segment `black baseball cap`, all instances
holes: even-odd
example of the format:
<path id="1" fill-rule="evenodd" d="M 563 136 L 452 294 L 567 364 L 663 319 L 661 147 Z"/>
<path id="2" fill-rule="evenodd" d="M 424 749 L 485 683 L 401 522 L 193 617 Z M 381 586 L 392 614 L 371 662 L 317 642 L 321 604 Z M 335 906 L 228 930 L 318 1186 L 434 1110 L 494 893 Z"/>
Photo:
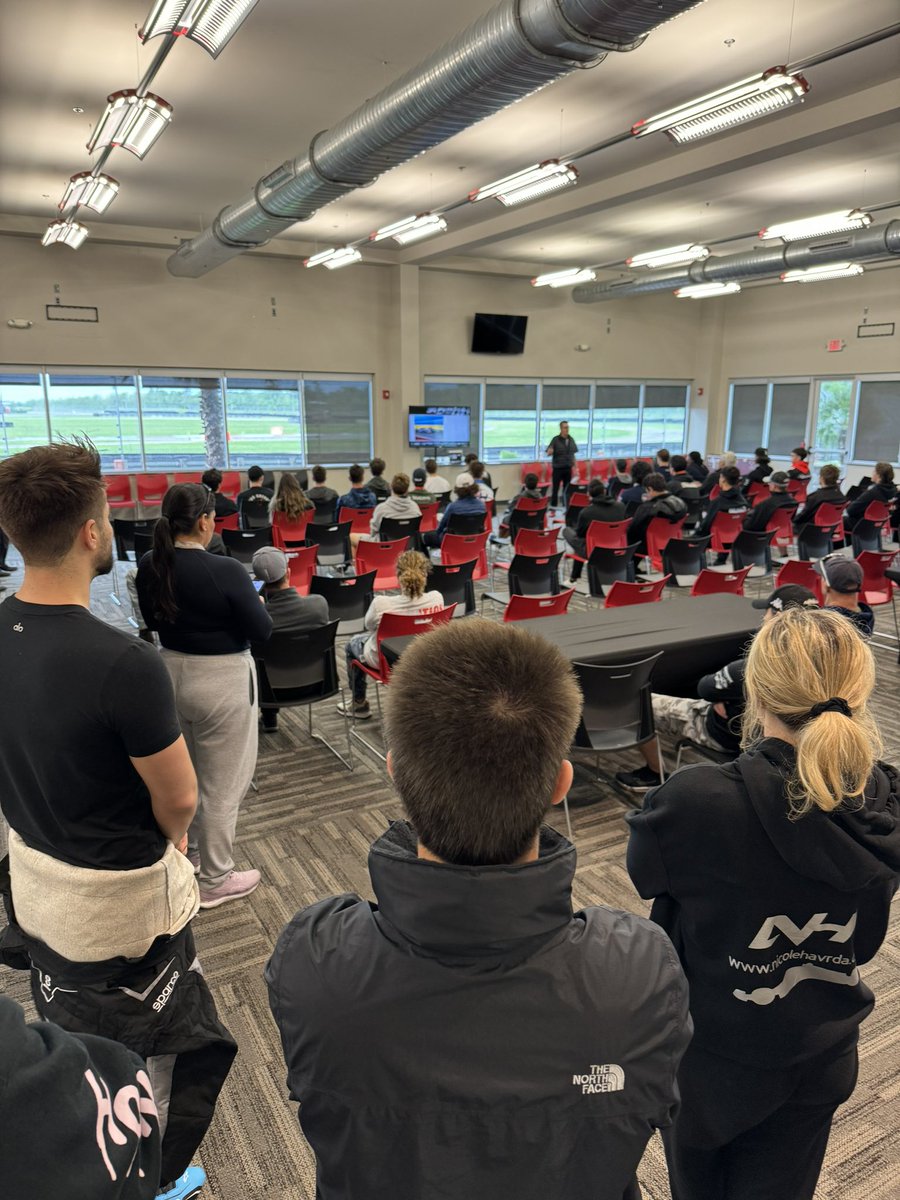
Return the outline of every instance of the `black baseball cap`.
<path id="1" fill-rule="evenodd" d="M 847 595 L 857 593 L 863 589 L 864 575 L 862 568 L 857 561 L 843 556 L 833 556 L 829 555 L 816 564 L 816 570 L 821 574 L 829 588 L 833 591 Z"/>
<path id="2" fill-rule="evenodd" d="M 786 584 L 775 589 L 768 597 L 752 601 L 752 607 L 759 609 L 771 609 L 777 612 L 781 612 L 788 608 L 794 607 L 809 608 L 818 608 L 819 604 L 813 591 L 801 585 L 793 584 Z"/>

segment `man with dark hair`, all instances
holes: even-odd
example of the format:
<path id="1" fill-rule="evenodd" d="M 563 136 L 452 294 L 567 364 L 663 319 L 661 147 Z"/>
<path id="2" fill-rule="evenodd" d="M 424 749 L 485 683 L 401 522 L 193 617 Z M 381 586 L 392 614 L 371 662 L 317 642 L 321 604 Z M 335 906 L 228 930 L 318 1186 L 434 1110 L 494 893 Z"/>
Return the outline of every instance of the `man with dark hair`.
<path id="1" fill-rule="evenodd" d="M 307 496 L 314 503 L 316 510 L 314 521 L 321 523 L 332 523 L 335 517 L 336 505 L 339 497 L 337 492 L 326 485 L 327 475 L 326 469 L 320 465 L 315 465 L 312 470 L 312 477 L 314 486 L 307 491 Z"/>
<path id="2" fill-rule="evenodd" d="M 770 474 L 767 481 L 771 494 L 747 512 L 743 522 L 743 528 L 753 531 L 765 531 L 775 512 L 780 509 L 787 509 L 793 514 L 797 507 L 797 502 L 787 491 L 788 477 L 785 472 L 777 471 Z"/>
<path id="3" fill-rule="evenodd" d="M 391 495 L 390 487 L 383 477 L 386 466 L 385 461 L 379 457 L 375 457 L 369 462 L 371 477 L 367 483 L 368 489 L 374 493 L 378 502 L 385 500 Z"/>
<path id="4" fill-rule="evenodd" d="M 560 487 L 563 489 L 563 506 L 566 502 L 567 492 L 577 456 L 578 446 L 570 435 L 568 422 L 564 420 L 559 423 L 559 433 L 553 437 L 545 452 L 552 458 L 552 493 L 550 503 L 552 507 L 557 507 Z"/>
<path id="5" fill-rule="evenodd" d="M 719 494 L 713 499 L 709 501 L 707 509 L 703 517 L 696 527 L 695 537 L 708 536 L 715 518 L 721 511 L 732 515 L 745 514 L 748 504 L 741 488 L 741 475 L 737 466 L 727 466 L 719 472 Z"/>
<path id="6" fill-rule="evenodd" d="M 619 492 L 618 498 L 626 507 L 626 512 L 630 517 L 644 500 L 645 490 L 644 485 L 646 478 L 651 472 L 651 465 L 644 460 L 637 460 L 632 464 L 631 473 L 632 484 Z"/>
<path id="7" fill-rule="evenodd" d="M 377 502 L 375 495 L 369 486 L 364 484 L 364 469 L 358 464 L 354 464 L 349 468 L 348 475 L 351 487 L 349 491 L 340 497 L 338 501 L 338 517 L 342 508 L 353 508 L 374 509 Z"/>
<path id="8" fill-rule="evenodd" d="M 699 485 L 687 471 L 687 459 L 682 455 L 673 455 L 670 460 L 671 468 L 671 473 L 667 483 L 667 488 L 671 494 L 680 495 L 686 488 L 688 496 L 699 496 Z"/>
<path id="9" fill-rule="evenodd" d="M 567 527 L 563 529 L 563 536 L 576 555 L 583 559 L 586 555 L 587 549 L 586 538 L 592 521 L 610 522 L 623 521 L 626 514 L 625 505 L 609 496 L 602 480 L 595 478 L 589 483 L 588 492 L 590 500 L 589 504 L 577 510 L 578 518 L 575 528 Z M 583 563 L 575 560 L 572 567 L 571 582 L 577 582 L 581 574 Z"/>
<path id="10" fill-rule="evenodd" d="M 274 495 L 273 490 L 263 486 L 264 472 L 257 464 L 250 467 L 247 473 L 249 487 L 238 494 L 236 502 L 237 508 L 241 515 L 242 520 L 246 517 L 255 518 L 258 524 L 261 520 L 267 520 L 269 515 L 269 503 Z"/>
<path id="11" fill-rule="evenodd" d="M 210 468 L 201 475 L 201 482 L 213 493 L 215 505 L 215 518 L 219 519 L 234 515 L 238 512 L 238 508 L 230 498 L 221 494 L 219 490 L 223 477 L 221 471 L 215 468 Z"/>
<path id="12" fill-rule="evenodd" d="M 437 463 L 434 458 L 425 459 L 424 466 L 428 477 L 427 481 L 430 492 L 436 496 L 448 494 L 452 491 L 450 482 L 445 478 L 437 473 Z"/>
<path id="13" fill-rule="evenodd" d="M 668 449 L 662 448 L 657 451 L 655 458 L 655 471 L 662 476 L 667 483 L 670 476 L 670 467 L 671 455 Z"/>
<path id="14" fill-rule="evenodd" d="M 197 781 L 178 721 L 170 677 L 155 649 L 90 615 L 91 580 L 111 571 L 113 536 L 97 451 L 88 444 L 64 443 L 35 447 L 0 463 L 0 519 L 24 557 L 25 579 L 17 594 L 0 605 L 0 650 L 5 686 L 0 692 L 0 723 L 8 752 L 0 756 L 0 794 L 9 826 L 10 923 L 4 938 L 4 962 L 31 971 L 32 997 L 41 1017 L 78 1032 L 100 1030 L 146 1058 L 156 1100 L 168 1116 L 162 1147 L 163 1196 L 177 1200 L 196 1194 L 206 1175 L 188 1164 L 211 1119 L 215 1101 L 237 1049 L 218 1017 L 197 963 L 190 923 L 198 908 L 198 888 L 186 853 L 187 831 L 196 811 Z"/>
<path id="15" fill-rule="evenodd" d="M 469 451 L 464 457 L 464 468 L 474 475 L 472 476 L 483 480 L 487 487 L 491 489 L 493 497 L 493 486 L 491 476 L 484 463 L 480 463 L 481 469 L 481 474 L 477 475 L 470 469 L 473 463 L 479 462 L 478 455 Z"/>
<path id="16" fill-rule="evenodd" d="M 425 488 L 427 477 L 425 469 L 420 467 L 415 469 L 412 474 L 412 479 L 413 487 L 409 493 L 410 498 L 416 502 L 419 506 L 435 504 L 436 496 Z"/>
<path id="17" fill-rule="evenodd" d="M 608 491 L 610 496 L 614 499 L 618 498 L 621 492 L 628 488 L 632 485 L 632 477 L 628 469 L 628 460 L 624 458 L 617 458 L 615 461 L 615 472 L 610 477 L 608 481 Z"/>
<path id="18" fill-rule="evenodd" d="M 826 464 L 819 469 L 819 488 L 814 492 L 810 493 L 793 517 L 794 528 L 798 529 L 815 521 L 815 514 L 824 503 L 843 507 L 846 503 L 846 498 L 839 486 L 840 469 L 834 464 Z"/>
<path id="19" fill-rule="evenodd" d="M 632 518 L 627 531 L 627 545 L 637 544 L 639 548 L 636 554 L 646 556 L 648 552 L 647 541 L 647 530 L 652 520 L 658 517 L 674 523 L 685 516 L 687 509 L 685 502 L 678 496 L 670 494 L 667 489 L 665 480 L 661 474 L 653 472 L 645 477 L 644 482 L 646 497 Z"/>
<path id="20" fill-rule="evenodd" d="M 494 494 L 493 489 L 485 482 L 485 465 L 475 458 L 468 465 L 468 471 L 478 486 L 478 495 L 485 503 L 492 502 L 494 498 Z"/>
<path id="21" fill-rule="evenodd" d="M 634 1173 L 653 1128 L 669 1126 L 677 1106 L 674 1076 L 691 1032 L 685 984 L 671 944 L 642 918 L 601 907 L 571 911 L 575 848 L 543 820 L 569 789 L 573 769 L 565 757 L 579 722 L 581 696 L 570 665 L 557 648 L 533 633 L 489 621 L 460 621 L 415 638 L 392 673 L 387 708 L 388 767 L 410 820 L 394 822 L 370 849 L 369 868 L 377 905 L 347 894 L 300 911 L 282 934 L 265 971 L 272 1011 L 281 1033 L 291 1097 L 300 1102 L 300 1122 L 316 1156 L 319 1200 L 427 1200 L 440 1196 L 561 1197 L 618 1200 L 639 1195 Z M 434 738 L 434 713 L 420 701 L 423 678 L 442 699 L 440 738 Z"/>

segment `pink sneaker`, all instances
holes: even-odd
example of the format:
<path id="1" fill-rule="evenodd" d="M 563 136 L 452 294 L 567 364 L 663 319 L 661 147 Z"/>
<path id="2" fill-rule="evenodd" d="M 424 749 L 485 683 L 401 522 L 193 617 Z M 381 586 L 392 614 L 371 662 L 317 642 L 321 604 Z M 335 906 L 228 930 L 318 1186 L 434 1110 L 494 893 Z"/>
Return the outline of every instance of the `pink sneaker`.
<path id="1" fill-rule="evenodd" d="M 226 902 L 243 898 L 252 893 L 260 883 L 261 877 L 259 871 L 254 870 L 246 871 L 232 871 L 217 887 L 207 890 L 200 889 L 200 909 L 206 909 L 213 908 Z"/>

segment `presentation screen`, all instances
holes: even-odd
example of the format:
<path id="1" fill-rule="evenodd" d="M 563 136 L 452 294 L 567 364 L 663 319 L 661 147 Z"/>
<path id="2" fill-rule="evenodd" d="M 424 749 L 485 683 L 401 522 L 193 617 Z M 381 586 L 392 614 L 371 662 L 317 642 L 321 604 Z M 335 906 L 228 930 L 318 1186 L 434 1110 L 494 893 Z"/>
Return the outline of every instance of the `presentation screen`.
<path id="1" fill-rule="evenodd" d="M 470 441 L 470 408 L 461 406 L 411 406 L 409 410 L 409 443 L 410 447 L 449 446 L 468 446 Z"/>

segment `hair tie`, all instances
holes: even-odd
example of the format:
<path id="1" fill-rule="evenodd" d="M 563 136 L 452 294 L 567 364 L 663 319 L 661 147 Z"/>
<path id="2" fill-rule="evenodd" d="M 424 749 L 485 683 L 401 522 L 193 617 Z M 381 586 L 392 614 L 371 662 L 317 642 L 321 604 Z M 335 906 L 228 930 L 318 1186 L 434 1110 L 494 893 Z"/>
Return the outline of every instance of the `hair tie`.
<path id="1" fill-rule="evenodd" d="M 845 699 L 838 697 L 832 697 L 825 701 L 816 704 L 808 711 L 807 718 L 811 720 L 826 712 L 838 712 L 848 718 L 852 718 L 852 711 L 849 705 Z"/>

